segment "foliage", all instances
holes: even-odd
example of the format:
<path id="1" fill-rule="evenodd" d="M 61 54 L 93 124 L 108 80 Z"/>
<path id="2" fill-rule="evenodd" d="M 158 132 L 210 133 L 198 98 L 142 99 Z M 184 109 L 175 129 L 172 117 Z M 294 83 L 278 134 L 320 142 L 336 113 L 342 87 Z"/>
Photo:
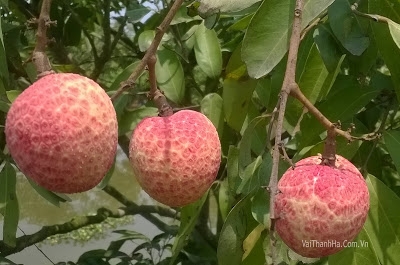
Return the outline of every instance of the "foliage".
<path id="1" fill-rule="evenodd" d="M 217 8 L 200 11 L 201 17 L 193 14 L 198 6 L 188 0 L 174 18 L 157 52 L 156 72 L 158 84 L 175 109 L 190 107 L 205 113 L 217 128 L 222 146 L 223 158 L 217 179 L 207 196 L 197 203 L 180 209 L 180 229 L 170 228 L 152 239 L 133 231 L 114 231 L 122 235 L 120 239 L 111 243 L 108 249 L 90 251 L 79 257 L 76 264 L 109 264 L 117 261 L 121 264 L 256 264 L 270 263 L 269 198 L 264 188 L 268 185 L 272 164 L 271 150 L 274 124 L 273 116 L 284 76 L 294 8 L 294 0 L 264 0 L 242 10 L 228 13 Z M 374 136 L 370 142 L 359 139 L 350 142 L 338 137 L 337 152 L 357 165 L 366 178 L 371 198 L 371 206 L 367 221 L 362 231 L 354 242 L 367 242 L 369 246 L 348 248 L 335 255 L 316 261 L 296 256 L 279 240 L 277 244 L 278 260 L 281 264 L 296 264 L 300 262 L 320 264 L 398 264 L 400 259 L 400 224 L 398 206 L 400 202 L 400 121 L 399 109 L 400 89 L 400 2 L 393 0 L 365 0 L 361 1 L 331 0 L 305 0 L 303 15 L 303 36 L 299 51 L 296 80 L 305 96 L 331 121 L 339 123 L 354 136 L 362 136 L 369 133 Z M 170 6 L 171 1 L 126 1 L 104 0 L 69 1 L 53 0 L 50 19 L 57 21 L 57 25 L 50 28 L 48 54 L 54 68 L 61 72 L 76 72 L 96 80 L 112 96 L 121 83 L 127 79 L 147 50 L 159 25 Z M 36 79 L 36 73 L 30 59 L 35 43 L 35 30 L 27 21 L 39 15 L 41 1 L 3 0 L 1 4 L 0 53 L 0 122 L 4 125 L 5 117 L 11 103 L 20 92 Z M 286 109 L 283 138 L 287 154 L 293 161 L 322 152 L 326 132 L 318 120 L 304 109 L 296 99 L 290 98 Z M 113 102 L 118 116 L 121 149 L 127 150 L 127 138 L 140 120 L 157 112 L 152 102 L 147 100 L 147 73 L 143 73 L 133 88 Z M 18 220 L 17 194 L 15 190 L 15 169 L 7 150 L 2 126 L 0 139 L 2 167 L 0 175 L 0 212 L 5 216 L 3 242 L 12 247 L 16 245 L 15 231 Z M 55 204 L 68 203 L 70 198 L 38 189 L 43 198 Z M 129 253 L 121 252 L 121 246 L 128 241 L 141 242 Z M 215 230 L 208 223 L 210 214 L 217 217 Z M 217 203 L 217 210 L 212 212 L 208 202 L 215 199 Z M 280 174 L 290 166 L 284 162 L 280 164 Z"/>

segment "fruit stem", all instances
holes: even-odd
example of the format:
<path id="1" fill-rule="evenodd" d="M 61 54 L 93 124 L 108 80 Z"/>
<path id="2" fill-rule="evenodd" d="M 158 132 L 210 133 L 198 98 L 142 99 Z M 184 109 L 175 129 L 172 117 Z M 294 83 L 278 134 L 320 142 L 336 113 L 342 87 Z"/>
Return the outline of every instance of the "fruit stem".
<path id="1" fill-rule="evenodd" d="M 156 77 L 155 67 L 157 60 L 156 55 L 151 55 L 153 56 L 150 56 L 147 64 L 149 73 L 150 91 L 148 95 L 149 100 L 153 100 L 159 111 L 159 116 L 164 117 L 170 116 L 173 114 L 173 110 L 162 91 L 158 89 Z"/>
<path id="2" fill-rule="evenodd" d="M 44 0 L 41 7 L 41 11 L 38 19 L 32 22 L 37 23 L 38 27 L 36 35 L 37 39 L 36 40 L 36 45 L 32 55 L 32 60 L 35 66 L 38 73 L 38 78 L 45 76 L 45 75 L 54 73 L 52 67 L 48 58 L 46 54 L 46 49 L 48 41 L 47 36 L 47 29 L 51 24 L 55 24 L 55 22 L 50 20 L 50 14 L 51 0 Z"/>
<path id="3" fill-rule="evenodd" d="M 325 141 L 324 149 L 323 151 L 321 164 L 330 166 L 334 167 L 335 166 L 336 158 L 336 135 L 337 135 L 336 131 L 338 128 L 336 124 L 332 124 L 331 129 L 330 127 L 327 131 L 327 137 Z"/>

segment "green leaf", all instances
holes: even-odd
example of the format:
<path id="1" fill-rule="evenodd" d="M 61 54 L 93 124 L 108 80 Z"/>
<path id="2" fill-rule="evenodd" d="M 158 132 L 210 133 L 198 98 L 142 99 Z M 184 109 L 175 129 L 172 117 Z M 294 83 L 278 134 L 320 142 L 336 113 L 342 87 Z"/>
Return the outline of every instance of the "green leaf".
<path id="1" fill-rule="evenodd" d="M 229 214 L 222 228 L 219 239 L 218 244 L 217 252 L 218 262 L 219 265 L 237 265 L 241 264 L 244 252 L 243 247 L 243 242 L 247 237 L 252 230 L 256 227 L 258 223 L 253 219 L 251 212 L 251 194 L 249 194 L 236 204 Z"/>
<path id="2" fill-rule="evenodd" d="M 123 114 L 122 115 L 118 125 L 119 130 L 119 134 L 120 136 L 133 131 L 136 127 L 138 123 L 142 120 L 147 117 L 152 117 L 157 116 L 158 112 L 158 109 L 154 107 L 144 107 L 144 106 L 137 109 L 131 111 L 127 111 Z"/>
<path id="3" fill-rule="evenodd" d="M 269 220 L 270 204 L 270 193 L 264 188 L 259 188 L 252 201 L 251 208 L 252 214 L 254 219 L 265 227 L 269 227 L 270 218 Z"/>
<path id="4" fill-rule="evenodd" d="M 172 265 L 187 242 L 187 238 L 192 232 L 196 224 L 198 217 L 205 202 L 208 196 L 208 192 L 206 192 L 202 198 L 191 204 L 181 208 L 181 212 L 180 227 L 178 233 L 175 238 L 174 243 L 172 247 L 172 257 L 169 264 Z"/>
<path id="5" fill-rule="evenodd" d="M 239 160 L 239 164 L 240 168 L 248 166 L 252 161 L 252 142 L 253 144 L 257 139 L 261 147 L 256 151 L 259 151 L 258 156 L 264 150 L 266 145 L 265 140 L 267 138 L 266 131 L 266 127 L 268 122 L 270 118 L 269 116 L 258 116 L 251 121 L 248 125 L 244 132 L 241 140 L 239 144 L 240 154 Z"/>
<path id="6" fill-rule="evenodd" d="M 243 261 L 240 265 L 260 265 L 269 264 L 265 261 L 266 256 L 264 248 L 264 242 L 266 238 L 267 234 L 267 232 L 264 228 L 263 226 L 257 226 L 252 232 L 246 240 L 245 243 L 244 248 L 251 247 L 250 251 L 246 249 L 245 256 Z M 248 243 L 251 246 L 247 246 Z"/>
<path id="7" fill-rule="evenodd" d="M 39 195 L 50 203 L 54 205 L 55 206 L 60 207 L 60 202 L 63 203 L 63 202 L 72 201 L 69 197 L 64 194 L 57 194 L 50 191 L 38 185 L 33 181 L 29 178 L 27 178 L 27 179 L 30 184 Z"/>
<path id="8" fill-rule="evenodd" d="M 385 131 L 383 135 L 383 138 L 385 142 L 386 147 L 389 153 L 398 172 L 400 172 L 400 131 L 395 131 L 391 130 L 393 131 Z"/>
<path id="9" fill-rule="evenodd" d="M 225 71 L 225 77 L 226 79 L 230 79 L 239 80 L 245 77 L 247 77 L 247 69 L 245 63 L 242 61 L 241 56 L 241 45 L 240 43 L 233 52 L 227 64 Z"/>
<path id="10" fill-rule="evenodd" d="M 304 65 L 301 69 L 297 69 L 298 75 L 298 81 L 297 81 L 302 92 L 308 99 L 314 105 L 320 94 L 323 87 L 325 81 L 328 75 L 328 72 L 324 64 L 317 47 L 315 43 L 313 43 L 308 51 L 307 51 L 305 56 L 306 58 Z M 293 126 L 297 125 L 298 121 L 302 115 L 304 107 L 296 98 L 288 100 L 286 116 L 287 121 Z"/>
<path id="11" fill-rule="evenodd" d="M 123 240 L 121 241 L 132 240 L 142 240 L 148 242 L 152 241 L 146 236 L 141 233 L 135 231 L 129 230 L 114 230 L 113 233 L 121 234 L 122 235 L 118 240 L 118 241 Z"/>
<path id="12" fill-rule="evenodd" d="M 333 32 L 337 38 L 341 43 L 351 54 L 359 56 L 366 50 L 369 45 L 369 39 L 363 31 L 357 16 L 352 12 L 349 1 L 345 0 L 335 0 L 332 4 L 328 9 L 329 22 Z"/>
<path id="13" fill-rule="evenodd" d="M 208 77 L 213 78 L 217 78 L 221 74 L 222 68 L 222 55 L 219 40 L 215 31 L 208 29 L 202 24 L 198 26 L 198 27 L 195 33 L 195 44 L 194 48 L 196 60 L 200 68 L 205 72 Z"/>
<path id="14" fill-rule="evenodd" d="M 126 16 L 128 16 L 130 22 L 135 23 L 139 22 L 142 18 L 146 16 L 151 10 L 148 8 L 142 5 L 135 3 L 131 3 L 131 5 L 130 10 L 127 10 L 126 12 Z"/>
<path id="15" fill-rule="evenodd" d="M 386 65 L 390 72 L 392 80 L 394 84 L 395 91 L 398 99 L 400 99 L 400 67 L 398 67 L 398 63 L 400 60 L 400 50 L 397 46 L 393 39 L 390 31 L 388 26 L 383 23 L 371 23 L 373 35 L 378 48 L 380 54 L 384 60 Z M 395 0 L 391 0 L 385 1 L 378 0 L 376 1 L 368 1 L 368 12 L 372 14 L 379 14 L 395 21 L 400 21 L 400 13 L 396 10 L 400 10 L 400 2 Z"/>
<path id="16" fill-rule="evenodd" d="M 369 86 L 361 86 L 355 78 L 351 76 L 338 75 L 330 93 L 325 101 L 315 106 L 332 122 L 341 121 L 343 122 L 349 119 L 380 93 L 380 88 Z M 306 114 L 301 123 L 301 132 L 300 147 L 304 147 L 308 145 L 318 137 L 325 130 L 317 119 L 309 114 Z"/>
<path id="17" fill-rule="evenodd" d="M 115 156 L 114 162 L 112 166 L 108 171 L 104 177 L 101 181 L 97 186 L 97 188 L 101 189 L 105 189 L 103 188 L 108 185 L 111 179 L 111 178 L 113 175 L 115 168 L 116 158 Z"/>
<path id="18" fill-rule="evenodd" d="M 257 80 L 250 79 L 246 81 L 239 81 L 231 79 L 225 79 L 223 86 L 223 98 L 225 118 L 229 126 L 235 130 L 240 131 L 242 127 L 247 114 L 247 110 L 254 90 L 257 84 Z"/>
<path id="19" fill-rule="evenodd" d="M 157 82 L 162 91 L 164 92 L 166 97 L 170 100 L 176 103 L 180 103 L 183 99 L 185 94 L 185 84 L 184 73 L 183 68 L 179 59 L 177 55 L 173 51 L 166 49 L 160 49 L 157 53 L 156 74 L 157 78 Z"/>
<path id="20" fill-rule="evenodd" d="M 240 19 L 229 27 L 227 30 L 228 31 L 241 31 L 246 29 L 250 23 L 252 18 L 254 14 L 250 14 Z"/>
<path id="21" fill-rule="evenodd" d="M 206 95 L 202 100 L 200 104 L 202 113 L 209 118 L 216 128 L 218 132 L 219 137 L 221 138 L 222 136 L 224 125 L 223 103 L 223 100 L 221 96 L 215 93 L 211 93 L 211 94 Z"/>
<path id="22" fill-rule="evenodd" d="M 247 66 L 249 75 L 254 78 L 259 78 L 269 73 L 283 58 L 288 48 L 288 38 L 293 19 L 294 0 L 269 0 L 263 2 L 253 17 L 244 37 L 242 51 L 242 58 Z M 307 25 L 333 2 L 333 0 L 305 0 L 304 5 L 302 27 L 303 28 Z"/>
<path id="23" fill-rule="evenodd" d="M 398 205 L 400 205 L 400 198 L 391 190 L 373 175 L 368 175 L 367 179 L 366 179 L 370 195 L 370 208 L 367 220 L 364 226 L 365 230 L 369 237 L 371 242 L 371 246 L 374 250 L 379 259 L 381 264 L 393 265 L 397 264 L 400 259 L 400 252 L 398 251 L 400 248 L 400 216 L 398 213 Z"/>
<path id="24" fill-rule="evenodd" d="M 251 179 L 255 178 L 257 176 L 256 172 L 258 172 L 258 170 L 263 161 L 261 156 L 258 156 L 253 162 L 246 166 L 243 170 L 239 170 L 239 175 L 242 180 L 237 190 L 237 194 L 243 193 L 246 194 L 252 191 L 252 188 L 254 188 L 254 185 L 251 186 L 253 187 L 247 188 L 247 192 L 244 191 L 244 188 L 249 186 L 247 184 L 249 183 Z"/>
<path id="25" fill-rule="evenodd" d="M 82 27 L 75 17 L 76 16 L 70 16 L 67 20 L 64 26 L 64 30 L 63 39 L 65 45 L 68 46 L 76 46 L 80 43 L 82 32 Z"/>
<path id="26" fill-rule="evenodd" d="M 390 33 L 394 41 L 398 47 L 399 49 L 400 47 L 400 25 L 391 20 L 390 19 L 388 24 L 390 32 Z"/>
<path id="27" fill-rule="evenodd" d="M 153 30 L 146 30 L 141 33 L 138 38 L 138 43 L 140 51 L 145 52 L 150 46 L 155 36 L 155 31 Z"/>
<path id="28" fill-rule="evenodd" d="M 218 193 L 218 200 L 219 210 L 221 214 L 222 219 L 225 221 L 229 212 L 231 208 L 231 206 L 234 200 L 233 195 L 230 189 L 229 188 L 229 180 L 230 179 L 226 178 L 220 182 Z"/>
<path id="29" fill-rule="evenodd" d="M 199 6 L 197 11 L 204 17 L 209 16 L 215 13 L 222 12 L 238 12 L 238 11 L 246 9 L 250 7 L 261 0 L 248 0 L 244 1 L 240 0 L 221 0 L 217 1 L 213 0 L 202 0 L 200 1 L 200 6 Z"/>
<path id="30" fill-rule="evenodd" d="M 341 58 L 342 54 L 339 49 L 335 39 L 334 38 L 330 29 L 327 25 L 323 24 L 319 24 L 315 30 L 313 34 L 314 41 L 317 46 L 323 61 L 326 67 L 329 72 L 334 72 Z"/>
<path id="31" fill-rule="evenodd" d="M 333 255 L 329 256 L 329 265 L 339 265 L 343 264 L 354 265 L 364 264 L 375 265 L 380 265 L 378 258 L 373 247 L 373 244 L 369 235 L 365 228 L 363 228 L 356 238 L 351 242 L 345 242 L 351 244 L 350 246 L 343 249 L 343 250 Z"/>
<path id="32" fill-rule="evenodd" d="M 0 212 L 4 217 L 3 226 L 3 242 L 10 247 L 16 247 L 16 233 L 18 225 L 19 217 L 19 206 L 16 191 L 16 173 L 14 168 L 9 162 L 5 162 L 5 164 L 0 173 L 0 203 L 1 207 Z"/>
<path id="33" fill-rule="evenodd" d="M 15 100 L 22 92 L 21 90 L 8 90 L 10 91 L 6 91 L 6 94 L 8 99 L 12 104 Z"/>
<path id="34" fill-rule="evenodd" d="M 4 44 L 2 28 L 2 20 L 0 16 L 0 79 L 2 82 L 4 87 L 7 89 L 9 84 L 9 75 L 7 63 L 7 58 Z"/>
<path id="35" fill-rule="evenodd" d="M 240 149 L 236 147 L 231 145 L 229 148 L 227 162 L 227 176 L 230 190 L 234 193 L 236 194 L 237 187 L 241 184 L 241 180 L 239 176 L 239 161 Z"/>

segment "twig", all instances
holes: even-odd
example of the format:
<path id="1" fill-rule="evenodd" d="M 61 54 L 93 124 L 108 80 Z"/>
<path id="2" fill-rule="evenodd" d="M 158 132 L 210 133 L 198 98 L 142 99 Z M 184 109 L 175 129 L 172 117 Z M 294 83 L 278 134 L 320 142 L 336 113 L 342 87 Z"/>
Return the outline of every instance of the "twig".
<path id="1" fill-rule="evenodd" d="M 140 206 L 134 204 L 121 208 L 114 211 L 103 207 L 98 209 L 96 215 L 92 215 L 76 217 L 66 223 L 49 226 L 43 226 L 40 230 L 33 234 L 28 235 L 24 235 L 18 238 L 15 247 L 9 247 L 2 241 L 0 241 L 0 252 L 2 257 L 19 252 L 28 247 L 40 242 L 53 235 L 68 233 L 91 224 L 98 224 L 110 217 L 115 218 L 121 218 L 125 216 L 139 214 L 143 216 L 147 215 L 151 215 L 154 213 L 173 218 L 175 217 L 175 213 L 165 208 L 162 208 L 157 206 L 143 205 Z M 165 211 L 161 210 L 165 209 Z"/>
<path id="2" fill-rule="evenodd" d="M 32 60 L 35 66 L 38 73 L 39 78 L 44 76 L 48 74 L 54 73 L 51 66 L 50 62 L 46 54 L 46 49 L 48 41 L 47 34 L 47 29 L 51 24 L 55 23 L 50 20 L 50 14 L 51 0 L 43 0 L 40 14 L 39 19 L 36 20 L 38 27 L 36 35 L 37 36 L 36 45 L 32 56 Z"/>
<path id="3" fill-rule="evenodd" d="M 278 173 L 280 156 L 279 145 L 281 143 L 281 139 L 285 110 L 288 96 L 293 88 L 297 87 L 295 80 L 295 74 L 298 54 L 298 50 L 300 43 L 302 13 L 303 9 L 303 0 L 296 0 L 296 4 L 294 12 L 294 17 L 291 37 L 289 47 L 287 64 L 284 78 L 280 94 L 278 118 L 276 128 L 275 143 L 273 151 L 273 162 L 271 175 L 268 189 L 270 193 L 270 220 L 271 218 L 270 235 L 271 251 L 272 263 L 275 264 L 277 259 L 276 257 L 277 253 L 276 246 L 276 239 L 274 231 L 275 229 L 275 222 L 277 218 L 274 208 L 275 199 L 276 195 L 279 191 L 277 186 L 278 180 Z"/>
<path id="4" fill-rule="evenodd" d="M 122 93 L 128 89 L 133 85 L 144 70 L 147 65 L 149 60 L 151 56 L 154 56 L 161 41 L 163 36 L 172 20 L 182 4 L 185 0 L 175 0 L 174 4 L 170 8 L 166 16 L 160 25 L 156 30 L 155 36 L 151 44 L 146 53 L 138 65 L 133 72 L 125 82 L 122 82 L 119 88 L 113 95 L 110 99 L 113 101 L 123 94 Z"/>
<path id="5" fill-rule="evenodd" d="M 150 86 L 150 91 L 148 94 L 149 99 L 154 101 L 159 111 L 159 116 L 163 117 L 170 116 L 173 114 L 173 110 L 171 106 L 169 105 L 165 96 L 158 88 L 157 85 L 156 75 L 155 70 L 156 72 L 155 67 L 157 59 L 155 55 L 154 54 L 149 58 L 148 63 L 149 76 Z"/>
<path id="6" fill-rule="evenodd" d="M 357 10 L 358 6 L 358 4 L 353 4 L 351 7 L 351 11 L 352 9 L 353 13 L 359 16 L 367 18 L 376 21 L 374 22 L 379 22 L 388 24 L 393 21 L 392 20 L 386 17 L 375 14 L 369 14 L 361 12 Z"/>

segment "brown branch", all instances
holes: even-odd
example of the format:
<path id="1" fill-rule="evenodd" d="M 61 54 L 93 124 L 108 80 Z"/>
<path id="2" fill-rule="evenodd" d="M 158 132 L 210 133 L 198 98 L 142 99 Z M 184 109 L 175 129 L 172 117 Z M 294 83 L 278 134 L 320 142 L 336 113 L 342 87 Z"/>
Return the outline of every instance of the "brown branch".
<path id="1" fill-rule="evenodd" d="M 294 17 L 289 47 L 287 64 L 284 78 L 280 94 L 278 117 L 275 134 L 275 143 L 273 151 L 273 162 L 271 175 L 268 189 L 270 193 L 270 216 L 271 220 L 270 233 L 271 237 L 270 238 L 272 263 L 275 264 L 277 259 L 276 238 L 274 234 L 275 227 L 275 222 L 277 218 L 274 208 L 275 198 L 279 191 L 277 186 L 278 180 L 278 174 L 280 155 L 279 149 L 282 139 L 281 139 L 284 117 L 288 96 L 290 93 L 297 85 L 295 81 L 295 75 L 298 53 L 298 49 L 300 44 L 301 30 L 302 32 L 301 26 L 303 7 L 303 0 L 296 0 L 296 4 L 294 12 Z"/>
<path id="2" fill-rule="evenodd" d="M 40 242 L 53 235 L 68 233 L 88 225 L 101 223 L 108 218 L 121 218 L 125 216 L 141 214 L 143 216 L 148 215 L 152 215 L 153 212 L 163 216 L 175 218 L 176 214 L 174 212 L 167 209 L 156 206 L 144 205 L 139 206 L 135 204 L 133 204 L 126 207 L 121 208 L 114 211 L 103 207 L 98 209 L 96 215 L 80 216 L 76 217 L 65 223 L 51 226 L 43 226 L 38 232 L 28 235 L 24 235 L 18 238 L 15 247 L 9 247 L 2 241 L 0 241 L 0 256 L 7 256 L 19 252 L 28 247 Z"/>
<path id="3" fill-rule="evenodd" d="M 155 68 L 156 63 L 157 59 L 155 55 L 151 55 L 148 61 L 149 80 L 150 82 L 150 91 L 148 95 L 149 99 L 154 101 L 159 111 L 159 116 L 164 117 L 170 116 L 173 114 L 173 110 L 171 106 L 169 105 L 167 100 L 164 94 L 158 89 L 157 84 Z"/>
<path id="4" fill-rule="evenodd" d="M 114 93 L 112 97 L 111 96 L 112 101 L 116 100 L 120 96 L 121 96 L 123 92 L 127 90 L 134 85 L 137 79 L 142 73 L 147 65 L 149 60 L 151 56 L 154 56 L 162 39 L 162 38 L 175 15 L 184 1 L 185 0 L 175 0 L 169 11 L 164 19 L 156 30 L 155 36 L 151 44 L 146 53 L 139 64 L 130 76 L 126 81 L 122 82 L 118 90 Z"/>
<path id="5" fill-rule="evenodd" d="M 126 197 L 116 189 L 113 187 L 109 185 L 108 185 L 102 190 L 104 191 L 109 195 L 127 207 L 144 207 L 138 205 Z M 146 211 L 148 212 L 144 211 L 138 213 L 156 226 L 158 228 L 162 231 L 166 231 L 168 229 L 168 225 L 152 214 L 152 212 Z M 156 211 L 153 212 L 156 213 L 161 216 L 164 216 L 172 218 L 179 218 L 179 217 L 178 213 L 171 209 L 159 206 L 149 206 L 156 210 Z"/>
<path id="6" fill-rule="evenodd" d="M 39 18 L 35 21 L 38 25 L 36 36 L 37 37 L 36 44 L 35 48 L 33 52 L 32 59 L 38 73 L 39 78 L 48 74 L 54 73 L 52 67 L 48 58 L 46 54 L 46 49 L 48 41 L 47 34 L 47 29 L 50 25 L 54 23 L 50 19 L 50 14 L 51 0 L 43 0 L 40 14 Z"/>

